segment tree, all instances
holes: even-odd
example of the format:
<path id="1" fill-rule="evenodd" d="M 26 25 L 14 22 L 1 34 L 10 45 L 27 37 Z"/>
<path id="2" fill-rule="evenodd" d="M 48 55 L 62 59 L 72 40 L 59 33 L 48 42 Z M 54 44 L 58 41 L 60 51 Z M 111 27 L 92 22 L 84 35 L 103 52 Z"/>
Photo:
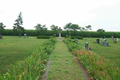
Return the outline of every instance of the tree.
<path id="1" fill-rule="evenodd" d="M 97 32 L 104 32 L 106 31 L 102 29 L 98 29 Z"/>
<path id="2" fill-rule="evenodd" d="M 98 29 L 97 32 L 100 32 L 102 38 L 102 33 L 106 31 L 102 29 Z"/>
<path id="3" fill-rule="evenodd" d="M 77 24 L 68 23 L 64 26 L 64 30 L 65 29 L 73 31 L 72 30 L 74 31 L 74 36 L 75 34 L 75 32 L 80 29 L 80 26 Z"/>
<path id="4" fill-rule="evenodd" d="M 84 27 L 86 27 L 86 30 L 92 30 L 91 27 L 93 26 L 89 25 Z M 89 35 L 89 31 L 88 34 L 89 38 L 90 36 Z"/>
<path id="5" fill-rule="evenodd" d="M 21 11 L 18 17 L 15 21 L 13 28 L 14 33 L 15 31 L 15 36 L 17 34 L 17 30 L 21 30 L 24 31 L 24 29 L 21 25 L 23 24 L 22 16 L 20 15 L 22 15 Z"/>
<path id="6" fill-rule="evenodd" d="M 51 30 L 55 31 L 54 32 L 54 35 L 58 34 L 58 26 L 52 25 L 50 26 Z"/>
<path id="7" fill-rule="evenodd" d="M 43 32 L 47 30 L 46 25 L 37 24 L 34 28 L 36 28 L 37 31 L 40 36 L 40 34 L 43 35 Z"/>
<path id="8" fill-rule="evenodd" d="M 92 30 L 91 27 L 91 25 L 87 25 L 89 26 L 85 26 L 87 30 Z"/>
<path id="9" fill-rule="evenodd" d="M 3 31 L 6 26 L 2 23 L 0 23 L 0 31 L 2 36 L 2 29 Z"/>

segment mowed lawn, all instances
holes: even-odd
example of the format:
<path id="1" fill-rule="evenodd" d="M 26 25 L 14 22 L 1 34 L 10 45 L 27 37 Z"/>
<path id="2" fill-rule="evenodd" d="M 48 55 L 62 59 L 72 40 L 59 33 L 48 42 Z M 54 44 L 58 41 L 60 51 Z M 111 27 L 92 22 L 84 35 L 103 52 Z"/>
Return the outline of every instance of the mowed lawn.
<path id="1" fill-rule="evenodd" d="M 78 65 L 75 61 L 72 55 L 69 51 L 67 46 L 64 42 L 60 41 L 58 41 L 55 46 L 55 48 L 53 52 L 53 57 L 52 55 L 50 69 L 48 75 L 47 80 L 85 80 L 84 76 Z"/>
<path id="2" fill-rule="evenodd" d="M 36 37 L 30 37 L 24 38 L 23 35 L 20 39 L 17 35 L 16 37 L 14 36 L 3 36 L 3 39 L 0 39 L 0 72 L 1 74 L 5 73 L 12 63 L 13 66 L 17 61 L 20 61 L 26 58 L 32 54 L 33 52 L 34 51 L 40 47 L 38 46 L 42 46 L 40 45 L 48 39 L 36 39 Z"/>
<path id="3" fill-rule="evenodd" d="M 103 40 L 103 38 L 94 38 L 88 39 L 90 38 L 84 38 L 83 40 L 79 40 L 79 44 L 81 48 L 83 48 L 86 41 L 87 42 L 89 43 L 89 47 L 91 47 L 91 51 L 92 51 L 100 55 L 101 56 L 102 56 L 110 60 L 110 63 L 114 65 L 115 66 L 120 68 L 120 41 L 116 42 L 118 43 L 113 43 L 113 40 L 110 38 L 106 38 L 109 43 L 109 47 L 103 46 L 101 44 L 101 40 Z M 94 40 L 96 43 L 96 39 L 100 39 L 100 44 L 93 43 Z M 85 40 L 86 39 L 88 40 Z"/>

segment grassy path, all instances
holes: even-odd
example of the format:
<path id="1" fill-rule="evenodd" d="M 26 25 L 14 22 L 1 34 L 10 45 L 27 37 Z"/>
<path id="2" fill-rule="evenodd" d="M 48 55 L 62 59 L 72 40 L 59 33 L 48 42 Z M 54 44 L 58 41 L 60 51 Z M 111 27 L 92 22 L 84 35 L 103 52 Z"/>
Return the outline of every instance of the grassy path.
<path id="1" fill-rule="evenodd" d="M 51 61 L 50 69 L 48 75 L 47 80 L 85 80 L 85 79 L 78 65 L 74 60 L 72 55 L 71 54 L 68 50 L 67 45 L 65 45 L 62 41 L 58 41 L 55 46 L 55 48 L 52 56 Z"/>

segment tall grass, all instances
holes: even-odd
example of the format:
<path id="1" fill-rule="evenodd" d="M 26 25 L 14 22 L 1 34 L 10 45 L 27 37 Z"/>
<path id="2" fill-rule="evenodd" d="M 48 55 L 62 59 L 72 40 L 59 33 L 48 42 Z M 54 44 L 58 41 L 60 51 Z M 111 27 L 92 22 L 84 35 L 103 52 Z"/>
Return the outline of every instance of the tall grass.
<path id="1" fill-rule="evenodd" d="M 77 48 L 73 48 L 77 50 L 76 51 L 72 53 L 77 57 L 77 58 L 82 65 L 87 69 L 87 71 L 91 77 L 97 80 L 120 80 L 120 69 L 118 67 L 114 67 L 109 61 L 109 60 L 103 57 L 102 57 L 97 54 L 93 52 L 88 50 L 88 51 L 84 49 L 78 50 Z M 73 41 L 69 39 L 65 39 L 64 42 L 65 42 L 69 45 L 70 45 L 69 43 Z M 71 45 L 72 47 L 72 44 Z"/>
<path id="2" fill-rule="evenodd" d="M 81 62 L 83 66 L 86 66 L 84 67 L 88 70 L 87 71 L 90 75 L 92 77 L 99 80 L 120 80 L 120 74 L 119 76 L 120 72 L 119 68 L 114 67 L 112 64 L 110 64 L 109 60 L 105 59 L 107 58 L 102 57 L 91 51 L 88 51 L 83 49 L 81 50 L 76 50 L 73 54 L 77 56 L 77 58 L 80 62 L 80 64 Z"/>
<path id="3" fill-rule="evenodd" d="M 11 66 L 11 67 L 4 75 L 0 75 L 0 80 L 38 80 L 40 76 L 44 73 L 47 61 L 48 61 L 49 56 L 48 53 L 49 55 L 52 51 L 54 47 L 55 42 L 56 42 L 54 38 L 51 38 L 51 39 L 44 43 L 43 44 L 43 45 L 38 48 L 40 49 L 35 50 L 31 56 L 27 58 L 20 62 L 17 62 L 15 65 Z"/>

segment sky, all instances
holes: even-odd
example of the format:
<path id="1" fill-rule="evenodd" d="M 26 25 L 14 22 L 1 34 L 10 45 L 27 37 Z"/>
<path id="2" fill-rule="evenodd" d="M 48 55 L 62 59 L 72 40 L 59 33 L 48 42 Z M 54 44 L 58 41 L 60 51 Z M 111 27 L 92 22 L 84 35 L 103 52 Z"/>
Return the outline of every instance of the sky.
<path id="1" fill-rule="evenodd" d="M 51 25 L 55 25 L 62 28 L 63 29 L 66 24 L 70 22 L 74 24 L 78 24 L 80 27 L 84 27 L 88 25 L 90 25 L 92 26 L 92 30 L 90 31 L 96 31 L 99 29 L 103 29 L 106 31 L 120 31 L 120 0 L 0 0 L 0 22 L 2 22 L 7 27 L 4 29 L 12 29 L 15 22 L 20 12 L 22 12 L 23 24 L 22 26 L 26 29 L 35 29 L 34 26 L 38 25 L 36 24 L 46 25 L 46 26 L 49 30 Z"/>

